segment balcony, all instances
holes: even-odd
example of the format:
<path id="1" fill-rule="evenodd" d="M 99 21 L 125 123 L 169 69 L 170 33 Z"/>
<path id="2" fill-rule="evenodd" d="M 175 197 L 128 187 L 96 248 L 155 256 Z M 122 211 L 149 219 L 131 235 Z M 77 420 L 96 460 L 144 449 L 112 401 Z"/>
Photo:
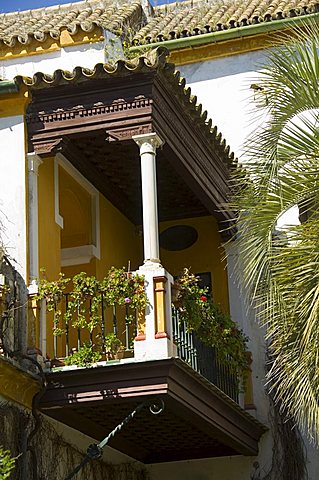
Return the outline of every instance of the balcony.
<path id="1" fill-rule="evenodd" d="M 78 67 L 73 74 L 59 71 L 51 77 L 38 73 L 31 79 L 20 78 L 33 95 L 27 113 L 29 159 L 40 166 L 38 177 L 33 168 L 30 180 L 30 274 L 32 281 L 39 276 L 39 266 L 46 267 L 49 278 L 55 279 L 61 269 L 68 277 L 84 269 L 89 274 L 101 278 L 106 265 L 122 266 L 130 258 L 133 269 L 143 276 L 148 303 L 144 316 L 136 315 L 130 305 L 115 309 L 100 302 L 98 309 L 98 320 L 86 334 L 81 327 L 76 309 L 66 321 L 64 315 L 73 290 L 59 298 L 60 306 L 48 312 L 44 301 L 39 305 L 33 300 L 33 316 L 37 319 L 34 337 L 42 356 L 50 356 L 52 369 L 46 372 L 47 387 L 39 402 L 42 412 L 99 440 L 103 438 L 141 402 L 160 399 L 166 404 L 163 413 L 153 417 L 144 409 L 110 442 L 111 446 L 145 463 L 159 462 L 229 455 L 256 455 L 264 427 L 240 407 L 234 375 L 217 361 L 217 352 L 204 346 L 188 331 L 172 306 L 171 291 L 175 275 L 185 266 L 192 264 L 195 272 L 208 272 L 213 279 L 214 295 L 227 308 L 227 277 L 220 251 L 222 234 L 229 237 L 233 213 L 225 208 L 228 196 L 228 180 L 234 157 L 220 135 L 185 86 L 184 82 L 165 59 L 167 52 L 160 48 L 151 59 L 141 58 L 131 63 L 120 61 L 113 67 L 98 65 L 91 71 Z M 175 244 L 177 237 L 173 231 L 173 245 L 160 249 L 160 233 L 185 226 L 195 230 L 195 240 L 181 248 Z M 65 358 L 79 351 L 86 343 L 94 344 L 93 366 L 66 366 Z M 124 346 L 122 359 L 115 358 L 106 343 L 112 334 L 118 335 Z M 90 323 L 92 305 L 88 297 L 83 315 Z M 52 335 L 52 324 L 60 335 Z"/>
<path id="2" fill-rule="evenodd" d="M 129 303 L 119 306 L 107 306 L 107 299 L 102 291 L 98 309 L 92 307 L 92 297 L 88 296 L 70 310 L 69 306 L 74 300 L 72 293 L 63 293 L 62 296 L 47 305 L 45 300 L 40 301 L 40 333 L 39 344 L 42 348 L 42 353 L 46 353 L 47 343 L 46 332 L 42 328 L 48 324 L 48 315 L 52 326 L 53 334 L 49 333 L 49 338 L 53 344 L 53 354 L 49 364 L 53 371 L 65 371 L 78 367 L 107 366 L 120 363 L 124 364 L 134 362 L 134 343 L 145 339 L 141 332 L 146 330 L 144 313 L 141 319 L 137 309 L 131 307 Z M 217 387 L 237 403 L 239 403 L 238 381 L 227 364 L 219 361 L 217 349 L 206 345 L 191 331 L 180 317 L 178 309 L 172 304 L 169 324 L 172 340 L 171 353 L 191 367 L 196 372 Z M 78 355 L 82 350 L 84 355 Z M 130 276 L 135 274 L 131 271 Z"/>
<path id="3" fill-rule="evenodd" d="M 231 455 L 257 455 L 258 441 L 265 428 L 238 405 L 237 381 L 230 369 L 217 360 L 216 350 L 203 344 L 186 327 L 178 317 L 178 310 L 171 306 L 171 291 L 172 277 L 165 271 L 165 276 L 149 278 L 144 282 L 148 297 L 152 299 L 142 320 L 135 310 L 128 305 L 120 307 L 106 307 L 102 296 L 95 327 L 86 331 L 79 327 L 78 317 L 80 309 L 74 309 L 73 316 L 64 315 L 72 294 L 64 294 L 51 312 L 47 312 L 46 305 L 42 300 L 40 315 L 42 322 L 47 313 L 59 334 L 53 337 L 53 356 L 50 370 L 46 374 L 48 386 L 40 401 L 40 408 L 42 412 L 98 440 L 103 438 L 135 408 L 141 403 L 162 400 L 165 406 L 164 411 L 155 417 L 145 408 L 111 441 L 110 446 L 144 463 L 152 463 Z M 93 365 L 65 366 L 64 357 L 76 354 L 87 341 L 95 345 L 94 350 L 99 356 Z M 108 349 L 107 340 L 110 334 L 121 337 L 123 348 L 120 358 Z M 89 324 L 92 317 L 92 299 L 88 297 L 81 307 L 81 314 Z M 47 344 L 44 332 L 39 328 L 43 347 Z M 145 332 L 155 332 L 150 339 Z"/>

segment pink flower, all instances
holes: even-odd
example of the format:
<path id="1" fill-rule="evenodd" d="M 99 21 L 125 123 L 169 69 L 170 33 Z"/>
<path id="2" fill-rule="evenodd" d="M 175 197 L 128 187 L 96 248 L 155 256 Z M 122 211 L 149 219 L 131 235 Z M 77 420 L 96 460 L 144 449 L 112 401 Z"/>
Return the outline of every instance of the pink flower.
<path id="1" fill-rule="evenodd" d="M 125 304 L 130 304 L 132 301 L 130 298 L 126 297 L 124 300 Z"/>
<path id="2" fill-rule="evenodd" d="M 200 299 L 202 302 L 206 302 L 208 300 L 207 296 L 203 295 L 200 297 Z"/>

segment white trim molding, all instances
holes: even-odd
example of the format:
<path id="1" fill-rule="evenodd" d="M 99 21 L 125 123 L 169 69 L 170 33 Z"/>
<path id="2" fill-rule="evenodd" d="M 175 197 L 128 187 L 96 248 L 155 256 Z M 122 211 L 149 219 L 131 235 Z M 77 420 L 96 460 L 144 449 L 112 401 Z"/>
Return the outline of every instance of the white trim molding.
<path id="1" fill-rule="evenodd" d="M 28 204 L 29 212 L 29 277 L 31 283 L 36 281 L 39 276 L 39 243 L 38 220 L 38 168 L 44 162 L 35 152 L 27 154 L 28 162 L 28 185 L 29 189 L 28 192 L 29 200 Z"/>
<path id="2" fill-rule="evenodd" d="M 61 249 L 61 266 L 63 267 L 77 265 L 86 264 L 90 262 L 92 258 L 96 257 L 96 247 L 93 245 L 85 245 L 81 246 Z"/>

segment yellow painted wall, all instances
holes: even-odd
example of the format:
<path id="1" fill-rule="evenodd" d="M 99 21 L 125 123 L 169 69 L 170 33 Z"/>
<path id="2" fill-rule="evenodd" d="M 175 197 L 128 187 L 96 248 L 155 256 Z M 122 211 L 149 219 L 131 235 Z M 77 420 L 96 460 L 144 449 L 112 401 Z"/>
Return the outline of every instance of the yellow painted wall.
<path id="1" fill-rule="evenodd" d="M 6 117 L 25 114 L 27 106 L 31 99 L 31 96 L 26 87 L 22 87 L 18 93 L 8 94 L 1 95 L 0 110 L 0 118 Z"/>
<path id="2" fill-rule="evenodd" d="M 68 248 L 92 244 L 92 203 L 90 194 L 70 175 L 61 167 L 59 167 L 59 207 L 60 213 L 64 221 L 64 226 L 61 232 L 61 248 Z"/>
<path id="3" fill-rule="evenodd" d="M 54 185 L 54 158 L 45 158 L 42 165 L 39 166 L 38 183 L 39 235 L 39 264 L 40 268 L 45 268 L 46 272 L 46 276 L 48 280 L 56 280 L 60 271 L 60 228 L 55 221 L 55 208 Z"/>
<path id="4" fill-rule="evenodd" d="M 186 249 L 179 251 L 169 251 L 162 248 L 160 256 L 163 265 L 173 276 L 178 275 L 184 267 L 191 267 L 192 273 L 197 273 L 210 272 L 212 279 L 212 293 L 215 302 L 220 304 L 224 311 L 229 312 L 228 295 L 228 287 L 226 265 L 222 259 L 224 254 L 221 244 L 221 240 L 216 220 L 211 216 L 186 219 L 177 221 L 163 222 L 160 225 L 160 232 L 171 226 L 180 225 L 188 225 L 194 227 L 198 233 L 198 239 L 194 245 Z"/>
<path id="5" fill-rule="evenodd" d="M 127 267 L 129 260 L 131 265 L 131 270 L 137 269 L 141 264 L 143 259 L 142 246 L 142 239 L 138 234 L 135 226 L 104 197 L 100 194 L 101 241 L 101 260 L 97 262 L 97 275 L 99 279 L 104 276 L 111 266 L 120 267 Z"/>
<path id="6" fill-rule="evenodd" d="M 100 229 L 101 259 L 95 258 L 88 264 L 63 267 L 62 271 L 67 277 L 83 271 L 90 275 L 96 275 L 98 279 L 103 277 L 112 266 L 127 267 L 129 261 L 132 269 L 137 269 L 141 261 L 141 241 L 138 236 L 134 225 L 101 194 L 99 198 L 100 208 Z M 64 227 L 61 232 L 61 248 L 67 248 L 92 244 L 92 204 L 90 194 L 82 187 L 60 166 L 59 171 L 59 191 L 60 213 L 64 220 Z"/>
<path id="7" fill-rule="evenodd" d="M 127 267 L 129 260 L 133 271 L 142 263 L 142 239 L 138 234 L 134 225 L 101 194 L 99 198 L 100 204 L 100 227 L 101 259 L 94 259 L 88 264 L 65 267 L 61 269 L 60 256 L 60 248 L 74 247 L 91 243 L 91 204 L 90 195 L 69 175 L 61 168 L 59 169 L 60 207 L 60 213 L 64 219 L 64 228 L 62 229 L 55 223 L 54 198 L 54 158 L 47 158 L 39 168 L 38 190 L 39 202 L 39 266 L 46 269 L 46 275 L 49 280 L 55 279 L 61 270 L 69 277 L 82 271 L 100 278 L 104 276 L 111 266 L 122 267 Z"/>
<path id="8" fill-rule="evenodd" d="M 60 256 L 60 249 L 92 244 L 92 222 L 91 197 L 63 168 L 59 168 L 59 204 L 60 213 L 63 218 L 64 228 L 62 229 L 55 223 L 54 158 L 45 159 L 39 170 L 39 266 L 44 268 L 47 280 L 56 280 L 61 270 L 68 278 L 82 271 L 101 279 L 112 266 L 121 267 L 127 267 L 129 260 L 132 269 L 137 269 L 142 261 L 142 239 L 138 236 L 135 226 L 100 193 L 99 199 L 100 207 L 100 227 L 101 259 L 94 258 L 87 264 L 61 267 Z M 53 316 L 52 312 L 47 314 L 47 348 L 49 356 L 53 358 L 53 336 L 52 332 Z M 64 356 L 64 338 L 57 338 L 58 350 L 58 355 Z M 70 330 L 70 346 L 76 346 L 76 330 Z M 119 320 L 119 334 L 123 333 L 124 327 L 124 318 Z M 82 339 L 86 338 L 84 333 Z"/>
<path id="9" fill-rule="evenodd" d="M 38 186 L 39 238 L 39 267 L 45 269 L 45 278 L 52 281 L 57 279 L 60 271 L 60 228 L 55 221 L 55 208 L 54 185 L 54 158 L 45 158 L 39 167 L 38 174 Z M 53 318 L 51 313 L 47 317 L 47 324 L 48 350 L 51 354 L 53 346 L 53 336 L 49 334 L 52 332 Z M 37 313 L 39 323 L 39 310 Z M 36 330 L 39 332 L 39 325 Z"/>
<path id="10" fill-rule="evenodd" d="M 34 395 L 40 391 L 41 387 L 41 382 L 36 380 L 28 374 L 17 368 L 4 358 L 0 357 L 0 392 L 7 400 L 16 402 L 22 406 L 31 409 L 32 407 L 32 402 Z"/>

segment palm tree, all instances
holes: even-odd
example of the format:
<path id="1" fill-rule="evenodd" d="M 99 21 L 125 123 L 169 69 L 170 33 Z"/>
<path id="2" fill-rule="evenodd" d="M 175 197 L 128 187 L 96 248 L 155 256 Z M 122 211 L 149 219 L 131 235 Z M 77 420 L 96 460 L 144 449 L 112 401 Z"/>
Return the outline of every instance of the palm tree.
<path id="1" fill-rule="evenodd" d="M 239 213 L 237 221 L 240 281 L 245 285 L 259 320 L 266 328 L 270 351 L 273 359 L 269 375 L 275 398 L 295 420 L 298 426 L 310 436 L 315 442 L 319 443 L 319 122 L 319 33 L 316 24 L 295 31 L 281 40 L 281 45 L 269 50 L 268 56 L 257 81 L 259 90 L 264 93 L 267 105 L 262 108 L 267 118 L 247 142 L 245 163 L 235 176 L 235 205 Z M 278 227 L 282 214 L 297 206 L 303 215 L 301 224 Z"/>

